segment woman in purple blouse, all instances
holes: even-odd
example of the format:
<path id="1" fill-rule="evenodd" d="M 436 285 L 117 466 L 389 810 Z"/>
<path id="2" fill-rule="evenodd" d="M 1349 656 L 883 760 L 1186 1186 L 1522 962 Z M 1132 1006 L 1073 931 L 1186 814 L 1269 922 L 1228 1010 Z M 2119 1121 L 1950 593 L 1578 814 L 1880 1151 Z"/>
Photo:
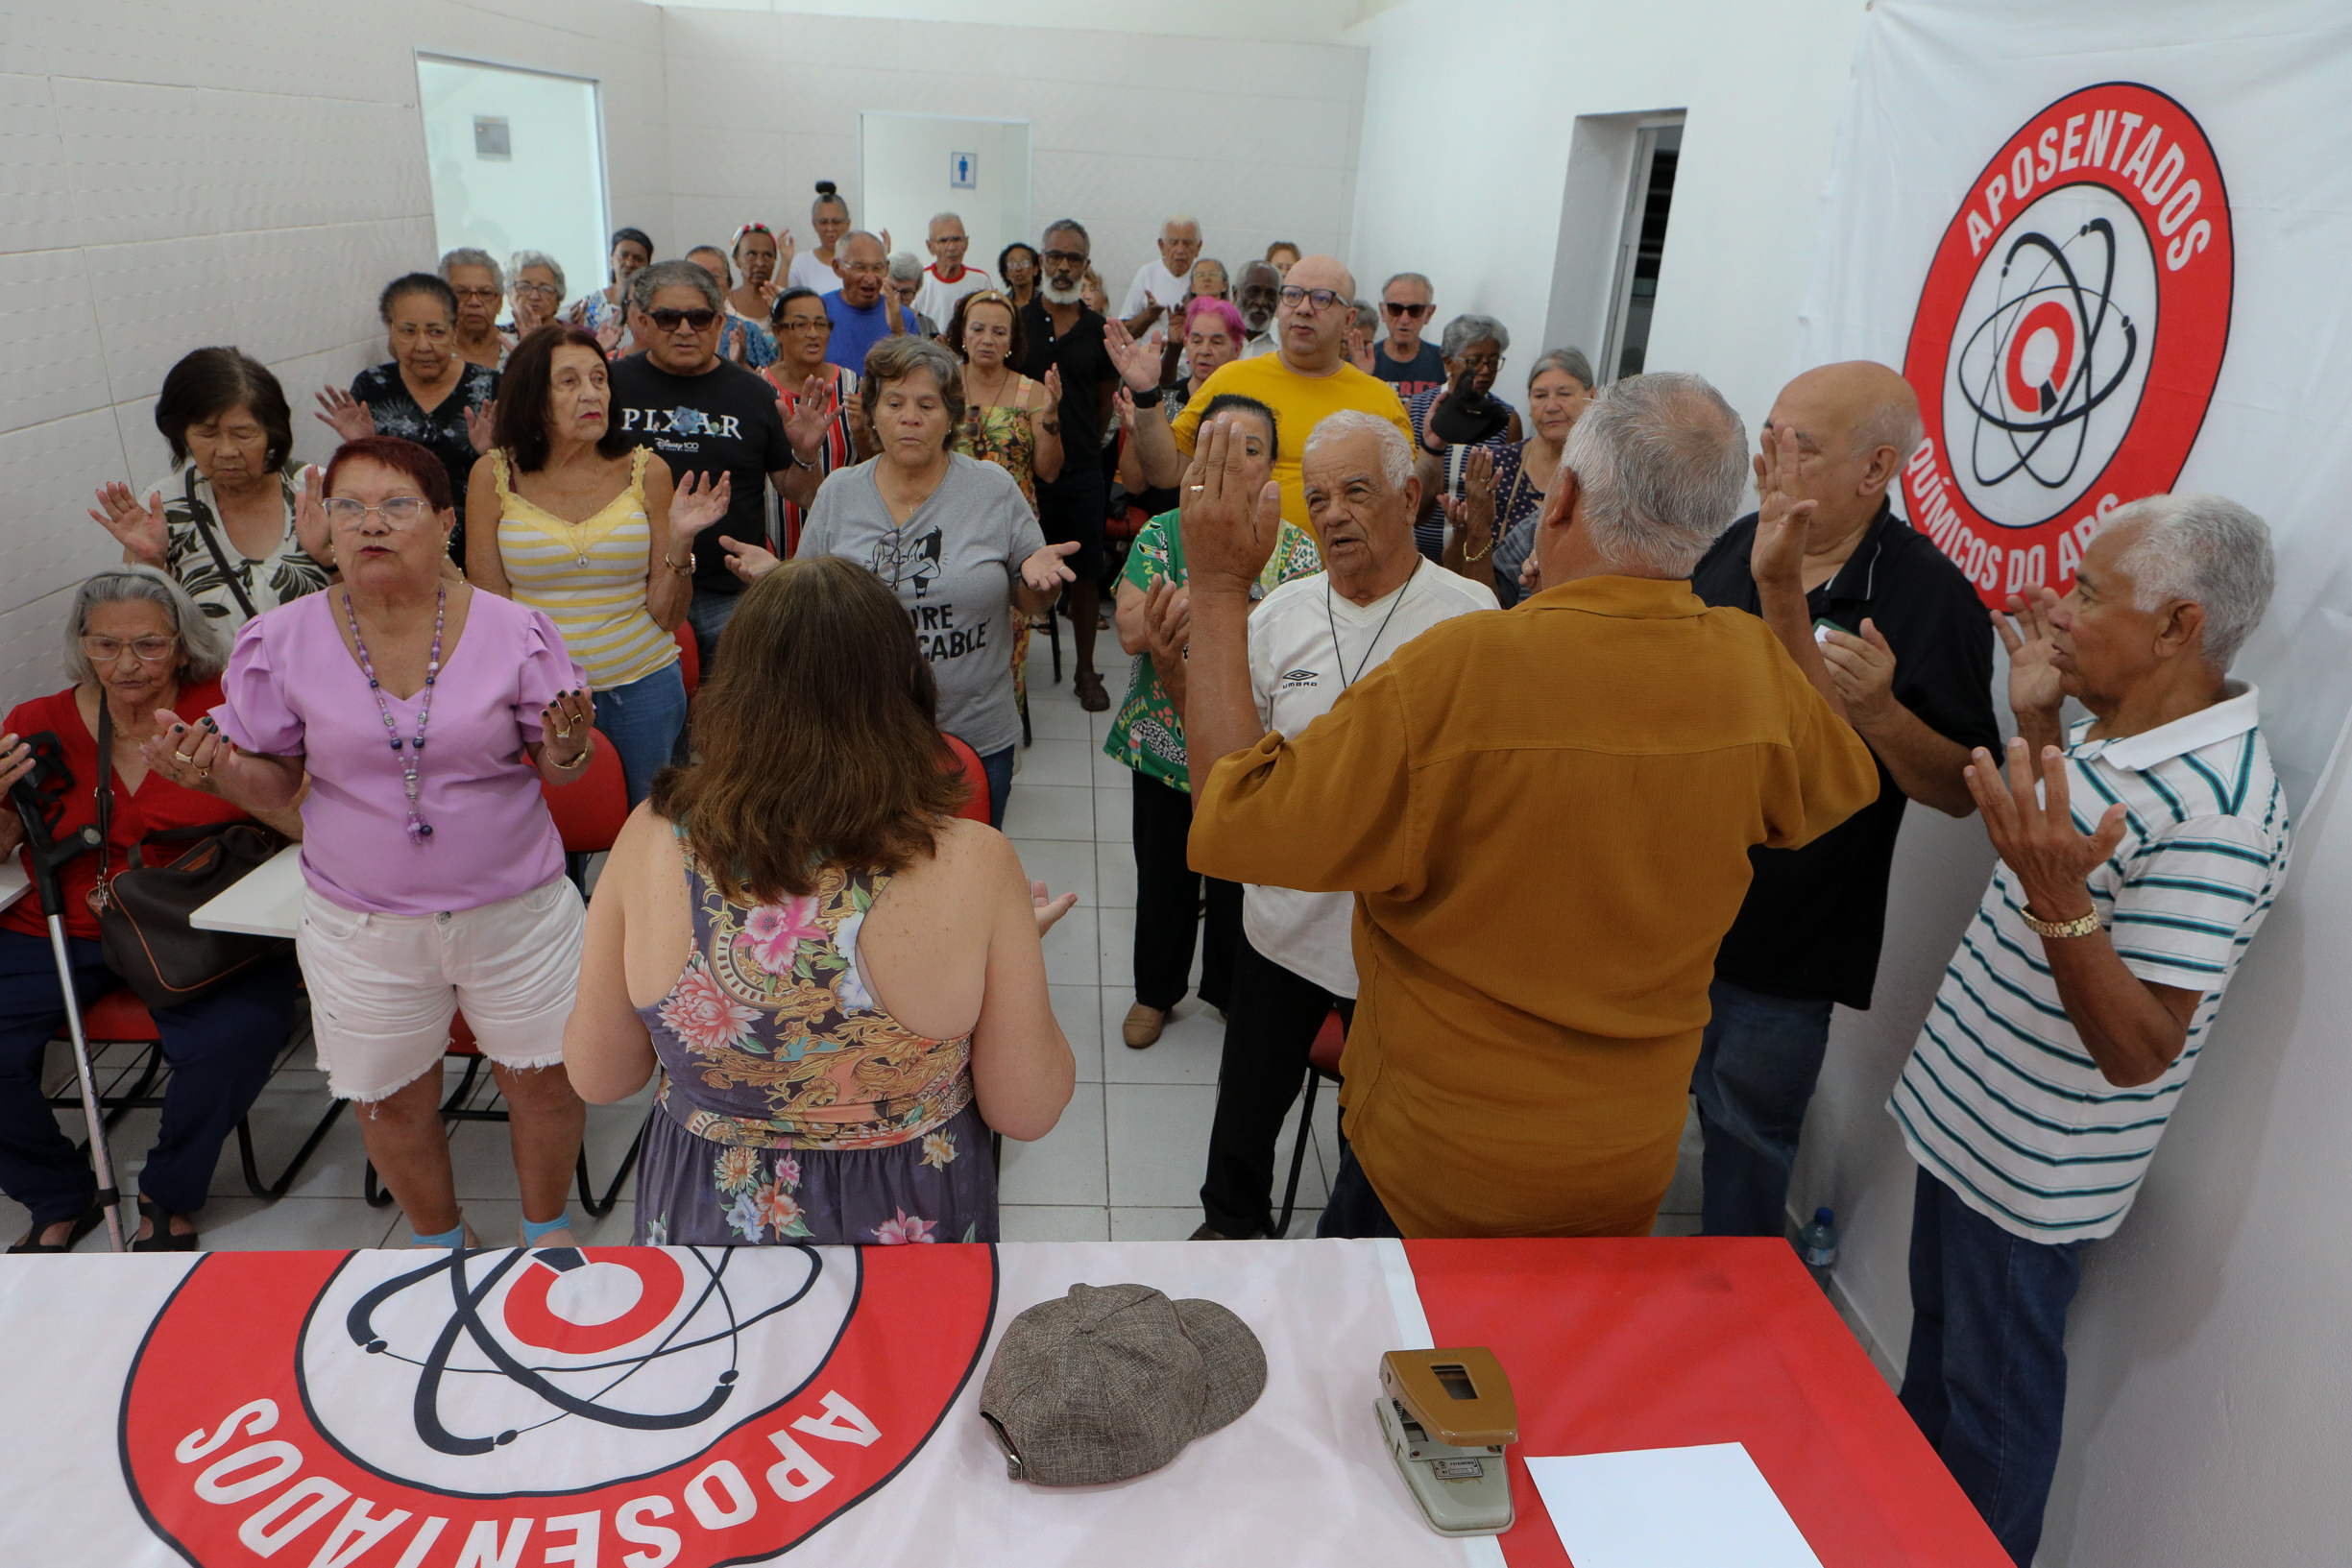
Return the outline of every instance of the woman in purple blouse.
<path id="1" fill-rule="evenodd" d="M 195 727 L 175 726 L 151 744 L 151 761 L 180 783 L 197 784 L 252 811 L 302 802 L 306 895 L 297 952 L 311 994 L 318 1058 L 334 1095 L 365 1103 L 359 1122 L 367 1150 L 423 1245 L 478 1245 L 458 1208 L 439 1110 L 442 1058 L 454 1012 L 462 1008 L 509 1107 L 526 1245 L 568 1245 L 567 1189 L 583 1135 L 584 1108 L 563 1070 L 562 1038 L 577 981 L 584 915 L 540 787 L 582 777 L 594 746 L 591 700 L 556 629 L 544 614 L 440 576 L 454 519 L 445 467 L 425 448 L 394 437 L 347 442 L 303 498 L 330 526 L 345 584 L 254 618 L 237 637 L 223 684 L 224 703 Z"/>

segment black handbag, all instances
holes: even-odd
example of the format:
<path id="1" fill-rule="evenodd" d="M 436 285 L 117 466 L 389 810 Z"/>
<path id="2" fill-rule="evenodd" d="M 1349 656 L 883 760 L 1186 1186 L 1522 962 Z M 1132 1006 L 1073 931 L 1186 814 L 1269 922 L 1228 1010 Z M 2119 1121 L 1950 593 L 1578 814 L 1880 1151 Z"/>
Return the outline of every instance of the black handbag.
<path id="1" fill-rule="evenodd" d="M 171 1006 L 196 1001 L 292 947 L 290 939 L 197 929 L 189 924 L 190 914 L 277 855 L 288 840 L 264 825 L 250 821 L 156 833 L 131 849 L 129 866 L 109 876 L 112 762 L 110 715 L 102 693 L 98 737 L 99 778 L 96 786 L 100 864 L 91 901 L 97 914 L 105 961 L 147 1006 Z M 149 864 L 146 851 L 171 854 Z"/>

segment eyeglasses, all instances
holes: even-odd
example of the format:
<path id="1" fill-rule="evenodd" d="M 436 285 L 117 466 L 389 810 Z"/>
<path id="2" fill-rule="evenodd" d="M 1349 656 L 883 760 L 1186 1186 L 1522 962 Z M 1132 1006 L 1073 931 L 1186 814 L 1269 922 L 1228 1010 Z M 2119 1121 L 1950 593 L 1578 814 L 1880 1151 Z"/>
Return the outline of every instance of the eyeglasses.
<path id="1" fill-rule="evenodd" d="M 1434 307 L 1427 303 L 1404 303 L 1384 302 L 1382 308 L 1387 315 L 1393 318 L 1418 319 L 1429 314 Z"/>
<path id="2" fill-rule="evenodd" d="M 672 333 L 683 324 L 697 332 L 707 330 L 720 320 L 720 312 L 706 308 L 685 310 L 663 308 L 647 312 L 650 319 L 659 329 Z"/>
<path id="3" fill-rule="evenodd" d="M 95 663 L 103 665 L 116 662 L 127 648 L 143 663 L 163 663 L 171 658 L 177 646 L 177 639 L 153 635 L 127 641 L 118 638 L 96 635 L 85 635 L 78 639 L 85 655 Z"/>
<path id="4" fill-rule="evenodd" d="M 525 295 L 544 298 L 553 298 L 558 296 L 559 290 L 552 284 L 531 281 L 519 281 L 514 286 L 514 292 L 518 295 Z"/>
<path id="5" fill-rule="evenodd" d="M 1319 312 L 1330 309 L 1336 304 L 1346 302 L 1346 297 L 1334 290 L 1323 288 L 1310 290 L 1295 285 L 1286 285 L 1277 292 L 1281 305 L 1295 309 L 1303 303 L 1311 304 L 1312 308 Z"/>
<path id="6" fill-rule="evenodd" d="M 798 330 L 830 331 L 833 325 L 828 316 L 819 315 L 806 318 L 787 319 L 777 324 L 779 330 Z"/>
<path id="7" fill-rule="evenodd" d="M 424 324 L 404 323 L 393 326 L 391 336 L 396 340 L 412 341 L 421 336 L 429 341 L 438 343 L 446 340 L 450 336 L 451 328 L 449 325 L 442 323 Z"/>
<path id="8" fill-rule="evenodd" d="M 1088 253 L 1076 253 L 1058 250 L 1048 250 L 1042 253 L 1042 259 L 1049 264 L 1060 263 L 1064 264 L 1082 265 L 1089 260 Z"/>
<path id="9" fill-rule="evenodd" d="M 460 288 L 452 291 L 460 302 L 496 302 L 501 298 L 497 290 L 485 288 Z"/>
<path id="10" fill-rule="evenodd" d="M 429 503 L 421 496 L 394 496 L 377 506 L 370 506 L 356 499 L 344 497 L 330 498 L 324 502 L 324 511 L 331 525 L 341 528 L 357 527 L 371 515 L 380 516 L 389 526 L 397 530 L 415 528 L 431 511 Z"/>
<path id="11" fill-rule="evenodd" d="M 1459 363 L 1467 369 L 1472 371 L 1499 371 L 1506 357 L 1499 353 L 1491 356 L 1471 354 L 1459 355 Z"/>
<path id="12" fill-rule="evenodd" d="M 879 277 L 886 272 L 886 263 L 865 263 L 846 262 L 841 265 L 841 271 L 845 274 Z"/>

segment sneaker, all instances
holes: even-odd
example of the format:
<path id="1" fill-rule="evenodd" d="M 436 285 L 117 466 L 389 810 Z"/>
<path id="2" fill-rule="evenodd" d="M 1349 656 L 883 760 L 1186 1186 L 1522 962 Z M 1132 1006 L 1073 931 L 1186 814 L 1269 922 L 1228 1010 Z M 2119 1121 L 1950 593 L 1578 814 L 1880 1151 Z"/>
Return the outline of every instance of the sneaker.
<path id="1" fill-rule="evenodd" d="M 1157 1042 L 1164 1030 L 1166 1012 L 1138 1002 L 1131 1006 L 1123 1024 L 1122 1033 L 1124 1042 L 1130 1049 L 1146 1049 Z"/>
<path id="2" fill-rule="evenodd" d="M 1261 1240 L 1267 1238 L 1259 1234 L 1233 1236 L 1221 1232 L 1204 1222 L 1188 1237 L 1188 1241 L 1208 1242 Z"/>

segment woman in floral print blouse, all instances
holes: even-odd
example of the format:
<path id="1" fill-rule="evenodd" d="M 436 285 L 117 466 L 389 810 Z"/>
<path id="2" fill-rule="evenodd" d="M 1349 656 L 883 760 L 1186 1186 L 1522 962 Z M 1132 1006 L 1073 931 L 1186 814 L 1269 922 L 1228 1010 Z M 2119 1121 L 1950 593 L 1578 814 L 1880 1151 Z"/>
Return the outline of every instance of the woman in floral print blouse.
<path id="1" fill-rule="evenodd" d="M 564 1057 L 574 1087 L 597 1103 L 623 1099 L 659 1076 L 639 1174 L 636 1242 L 643 1244 L 881 1243 L 997 1240 L 996 1179 L 987 1134 L 1033 1141 L 1052 1129 L 1072 1093 L 1076 1062 L 1049 1005 L 1040 936 L 1076 901 L 1027 881 L 1010 844 L 987 826 L 953 817 L 966 790 L 935 726 L 933 677 L 896 595 L 861 565 L 830 555 L 782 565 L 747 589 L 703 689 L 693 765 L 666 772 L 624 827 L 596 887 Z"/>

